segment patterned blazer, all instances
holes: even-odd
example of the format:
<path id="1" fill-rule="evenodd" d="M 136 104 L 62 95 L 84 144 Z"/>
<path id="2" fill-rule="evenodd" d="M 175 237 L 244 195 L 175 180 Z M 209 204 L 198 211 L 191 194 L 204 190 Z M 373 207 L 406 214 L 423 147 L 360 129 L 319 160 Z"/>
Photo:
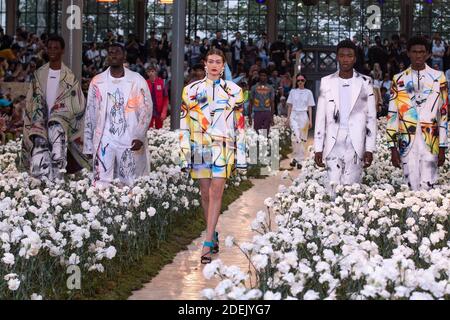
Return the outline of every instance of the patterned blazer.
<path id="1" fill-rule="evenodd" d="M 34 73 L 34 79 L 31 83 L 27 96 L 26 108 L 24 116 L 24 125 L 22 145 L 22 164 L 26 169 L 30 169 L 31 154 L 33 149 L 33 136 L 39 136 L 46 140 L 48 139 L 48 122 L 58 122 L 64 129 L 68 143 L 67 148 L 78 165 L 86 168 L 90 168 L 89 161 L 83 153 L 83 138 L 85 111 L 85 99 L 79 82 L 71 71 L 66 65 L 62 64 L 59 85 L 57 92 L 57 97 L 53 106 L 48 106 L 46 100 L 46 92 L 49 69 L 48 62 Z"/>
<path id="2" fill-rule="evenodd" d="M 398 147 L 401 156 L 406 156 L 411 148 L 415 137 L 417 124 L 420 123 L 423 136 L 428 147 L 431 153 L 437 155 L 439 152 L 439 147 L 448 147 L 447 139 L 448 95 L 447 81 L 443 72 L 435 70 L 426 65 L 426 69 L 422 72 L 420 83 L 424 85 L 422 89 L 423 95 L 423 100 L 419 101 L 415 94 L 412 76 L 412 69 L 410 68 L 394 76 L 391 89 L 391 97 L 389 108 L 387 131 L 387 138 L 389 147 Z M 419 117 L 418 103 L 420 106 L 420 120 Z"/>
<path id="3" fill-rule="evenodd" d="M 246 168 L 245 127 L 243 112 L 244 96 L 241 88 L 231 81 L 221 80 L 217 82 L 204 78 L 185 87 L 183 91 L 182 98 L 180 127 L 181 163 L 182 168 L 190 167 L 199 160 L 193 155 L 202 153 L 203 149 L 213 147 L 213 164 L 219 165 L 229 164 L 230 159 L 235 159 L 236 168 Z M 235 157 L 229 156 L 231 152 L 235 153 Z"/>

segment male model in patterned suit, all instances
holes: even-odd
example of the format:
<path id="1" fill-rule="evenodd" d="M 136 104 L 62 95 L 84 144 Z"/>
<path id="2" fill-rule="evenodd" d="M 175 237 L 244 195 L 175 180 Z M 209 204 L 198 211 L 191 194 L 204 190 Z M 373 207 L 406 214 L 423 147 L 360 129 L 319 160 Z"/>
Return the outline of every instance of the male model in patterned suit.
<path id="1" fill-rule="evenodd" d="M 401 73 L 394 76 L 391 91 L 391 99 L 389 107 L 387 134 L 388 142 L 391 149 L 392 163 L 395 167 L 403 167 L 404 176 L 409 186 L 413 190 L 423 189 L 427 190 L 435 186 L 438 176 L 438 166 L 444 165 L 446 149 L 448 145 L 447 136 L 448 89 L 444 73 L 433 69 L 425 64 L 430 54 L 430 45 L 426 39 L 416 37 L 411 39 L 408 44 L 408 54 L 411 60 L 411 67 Z"/>
<path id="2" fill-rule="evenodd" d="M 89 88 L 86 111 L 84 153 L 93 156 L 94 172 L 94 185 L 101 187 L 107 187 L 118 178 L 121 184 L 132 185 L 136 178 L 149 174 L 150 167 L 148 149 L 147 133 L 152 116 L 153 105 L 149 88 L 144 78 L 139 74 L 123 67 L 125 59 L 125 49 L 120 43 L 109 45 L 108 56 L 109 68 L 104 72 L 96 76 L 92 80 Z"/>

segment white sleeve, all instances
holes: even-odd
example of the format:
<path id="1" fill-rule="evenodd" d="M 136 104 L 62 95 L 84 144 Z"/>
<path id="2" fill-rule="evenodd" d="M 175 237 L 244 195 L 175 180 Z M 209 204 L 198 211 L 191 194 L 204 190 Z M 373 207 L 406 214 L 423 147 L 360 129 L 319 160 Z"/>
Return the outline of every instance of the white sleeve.
<path id="1" fill-rule="evenodd" d="M 292 104 L 293 106 L 293 98 L 294 90 L 291 90 L 290 92 L 287 100 L 286 103 Z"/>
<path id="2" fill-rule="evenodd" d="M 312 91 L 309 90 L 309 96 L 308 103 L 308 107 L 311 107 L 316 105 L 315 102 Z"/>

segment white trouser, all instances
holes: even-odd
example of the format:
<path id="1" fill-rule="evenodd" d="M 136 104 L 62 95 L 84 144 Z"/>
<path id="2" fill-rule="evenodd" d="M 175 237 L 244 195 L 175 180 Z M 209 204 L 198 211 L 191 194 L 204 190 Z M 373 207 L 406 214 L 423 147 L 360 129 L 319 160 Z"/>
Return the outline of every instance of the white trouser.
<path id="1" fill-rule="evenodd" d="M 34 142 L 33 149 L 31 153 L 31 175 L 40 179 L 47 179 L 54 182 L 57 179 L 62 179 L 64 174 L 59 171 L 66 168 L 67 162 L 67 141 L 63 127 L 58 123 L 53 122 L 49 124 L 48 131 L 48 140 L 38 136 L 34 137 Z"/>
<path id="2" fill-rule="evenodd" d="M 436 184 L 438 177 L 438 169 L 437 165 L 438 161 L 438 156 L 431 153 L 424 140 L 422 132 L 418 124 L 418 128 L 411 148 L 407 155 L 401 158 L 402 164 L 403 166 L 404 178 L 411 190 L 415 191 L 421 189 L 428 190 Z"/>
<path id="3" fill-rule="evenodd" d="M 291 139 L 293 147 L 294 159 L 299 162 L 303 160 L 307 157 L 307 145 L 309 126 L 309 117 L 307 111 L 297 112 L 293 111 L 290 116 L 290 124 L 292 131 L 292 135 Z"/>
<path id="4" fill-rule="evenodd" d="M 95 186 L 102 187 L 108 187 L 116 178 L 123 184 L 131 186 L 137 177 L 142 176 L 146 165 L 147 160 L 144 148 L 138 151 L 133 151 L 128 147 L 119 146 L 110 141 L 106 135 L 102 139 L 97 155 L 94 168 L 94 180 Z"/>
<path id="5" fill-rule="evenodd" d="M 336 141 L 331 151 L 325 160 L 328 174 L 329 184 L 328 189 L 334 195 L 335 185 L 350 185 L 361 182 L 363 166 L 363 159 L 359 158 L 359 157 L 354 149 L 348 134 L 348 130 L 343 130 L 339 129 Z"/>

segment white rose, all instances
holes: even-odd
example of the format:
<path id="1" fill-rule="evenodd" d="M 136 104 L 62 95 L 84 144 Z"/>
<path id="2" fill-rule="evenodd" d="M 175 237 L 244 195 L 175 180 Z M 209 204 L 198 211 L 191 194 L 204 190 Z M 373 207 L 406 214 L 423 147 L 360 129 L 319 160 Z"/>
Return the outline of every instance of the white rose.
<path id="1" fill-rule="evenodd" d="M 2 262 L 6 264 L 11 266 L 14 265 L 15 261 L 14 255 L 10 253 L 4 253 L 4 255 L 2 259 Z"/>
<path id="2" fill-rule="evenodd" d="M 114 258 L 117 252 L 117 251 L 114 246 L 112 246 L 108 247 L 105 251 L 105 255 L 109 260 L 110 258 L 110 260 Z"/>
<path id="3" fill-rule="evenodd" d="M 9 290 L 14 291 L 15 291 L 19 288 L 20 284 L 20 280 L 16 279 L 18 278 L 13 278 L 8 281 L 8 286 Z"/>

